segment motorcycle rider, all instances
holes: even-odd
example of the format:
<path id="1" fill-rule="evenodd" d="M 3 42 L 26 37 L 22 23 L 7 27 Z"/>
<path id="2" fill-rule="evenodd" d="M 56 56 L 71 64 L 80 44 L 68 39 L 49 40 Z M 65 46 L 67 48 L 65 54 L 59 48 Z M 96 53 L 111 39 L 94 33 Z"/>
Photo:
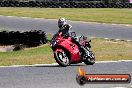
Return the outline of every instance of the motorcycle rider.
<path id="1" fill-rule="evenodd" d="M 84 57 L 88 56 L 87 55 L 86 50 L 77 40 L 77 39 L 71 36 L 71 30 L 72 26 L 66 22 L 65 18 L 60 18 L 58 21 L 59 32 L 58 30 L 59 33 L 62 32 L 62 35 L 61 36 L 65 38 L 67 37 L 71 37 L 74 43 L 78 45 L 76 46 L 78 46 L 80 51 L 82 51 L 82 52 L 81 56 Z"/>
<path id="2" fill-rule="evenodd" d="M 66 18 L 60 18 L 58 21 L 59 32 L 63 32 L 62 33 L 63 38 L 64 36 L 68 36 L 66 37 L 70 36 L 70 34 L 72 26 L 69 24 L 68 25 L 65 19 Z"/>

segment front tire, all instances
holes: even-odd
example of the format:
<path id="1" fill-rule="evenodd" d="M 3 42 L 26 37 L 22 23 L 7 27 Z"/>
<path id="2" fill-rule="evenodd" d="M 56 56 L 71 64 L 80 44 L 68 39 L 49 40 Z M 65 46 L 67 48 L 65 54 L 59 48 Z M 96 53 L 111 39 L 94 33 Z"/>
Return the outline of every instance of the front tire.
<path id="1" fill-rule="evenodd" d="M 95 62 L 95 56 L 91 50 L 90 52 L 90 56 L 85 59 L 84 62 L 86 65 L 93 65 Z"/>
<path id="2" fill-rule="evenodd" d="M 67 54 L 65 50 L 61 49 L 56 49 L 54 55 L 54 57 L 56 61 L 60 66 L 64 67 L 68 66 L 70 62 Z"/>

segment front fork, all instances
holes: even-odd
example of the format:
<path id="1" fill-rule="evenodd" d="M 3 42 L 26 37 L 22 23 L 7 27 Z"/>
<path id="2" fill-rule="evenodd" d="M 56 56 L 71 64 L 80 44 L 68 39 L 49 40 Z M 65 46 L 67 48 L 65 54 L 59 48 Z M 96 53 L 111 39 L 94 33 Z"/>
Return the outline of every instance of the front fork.
<path id="1" fill-rule="evenodd" d="M 91 47 L 91 46 L 88 42 L 88 46 L 87 43 L 84 48 L 83 46 L 81 47 L 83 50 L 82 55 L 81 55 L 83 59 L 83 60 L 87 60 L 85 59 L 89 57 L 92 58 L 90 49 Z M 83 54 L 83 52 L 84 52 L 84 53 Z"/>

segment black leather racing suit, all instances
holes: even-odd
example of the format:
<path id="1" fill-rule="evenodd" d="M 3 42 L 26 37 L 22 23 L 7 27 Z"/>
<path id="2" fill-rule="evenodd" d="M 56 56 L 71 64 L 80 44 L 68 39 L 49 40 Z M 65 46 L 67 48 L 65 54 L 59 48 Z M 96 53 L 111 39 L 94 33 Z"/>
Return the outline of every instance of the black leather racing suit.
<path id="1" fill-rule="evenodd" d="M 59 33 L 62 32 L 62 35 L 60 35 L 64 38 L 71 37 L 73 42 L 79 47 L 80 52 L 82 52 L 81 56 L 84 57 L 82 56 L 86 55 L 86 51 L 85 51 L 83 46 L 81 45 L 80 44 L 76 39 L 77 38 L 72 37 L 71 34 L 71 28 L 72 26 L 68 24 L 66 24 L 62 27 L 61 28 L 59 31 Z"/>
<path id="2" fill-rule="evenodd" d="M 62 32 L 62 35 L 60 36 L 65 37 L 71 37 L 70 31 L 71 33 L 71 28 L 72 26 L 68 24 L 66 24 L 59 29 L 59 33 Z"/>

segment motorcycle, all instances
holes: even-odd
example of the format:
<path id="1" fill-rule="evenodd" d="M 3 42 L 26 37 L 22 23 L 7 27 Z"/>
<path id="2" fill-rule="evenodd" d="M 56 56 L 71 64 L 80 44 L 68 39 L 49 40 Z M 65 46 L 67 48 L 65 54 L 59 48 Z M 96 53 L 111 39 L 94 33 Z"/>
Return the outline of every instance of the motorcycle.
<path id="1" fill-rule="evenodd" d="M 76 37 L 76 36 L 75 32 L 71 32 L 71 34 L 72 37 L 66 37 L 68 36 L 66 35 L 62 37 L 62 32 L 58 33 L 60 32 L 56 33 L 53 37 L 50 42 L 50 45 L 54 53 L 54 57 L 57 63 L 61 66 L 65 67 L 71 64 L 75 64 L 84 62 L 87 65 L 93 65 L 95 62 L 95 57 L 94 53 L 90 50 L 91 46 L 90 44 L 91 40 L 89 41 L 87 41 L 87 37 L 83 36 L 83 35 L 79 37 Z M 85 56 L 81 54 L 84 54 L 79 48 L 76 43 L 75 44 L 72 40 L 72 38 L 73 37 L 76 38 L 76 39 L 83 47 L 87 54 L 87 56 L 83 57 Z"/>

